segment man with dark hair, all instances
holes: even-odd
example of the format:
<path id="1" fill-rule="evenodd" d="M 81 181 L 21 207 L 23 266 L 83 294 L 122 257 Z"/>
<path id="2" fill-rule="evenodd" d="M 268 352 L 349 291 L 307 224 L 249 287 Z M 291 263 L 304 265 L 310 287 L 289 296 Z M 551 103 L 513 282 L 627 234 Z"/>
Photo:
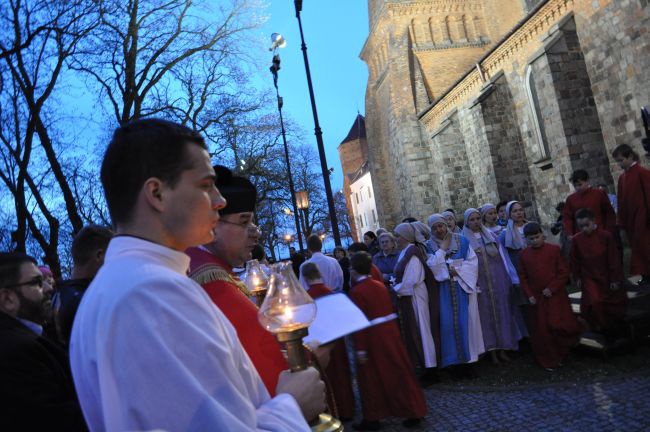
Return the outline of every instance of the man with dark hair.
<path id="1" fill-rule="evenodd" d="M 289 248 L 290 255 L 290 259 L 292 263 L 292 267 L 297 278 L 301 277 L 300 276 L 300 267 L 306 259 L 302 251 L 298 252 L 296 250 L 293 246 Z"/>
<path id="2" fill-rule="evenodd" d="M 562 220 L 565 234 L 570 239 L 581 230 L 576 226 L 575 215 L 578 210 L 584 208 L 588 208 L 593 212 L 595 223 L 603 229 L 607 230 L 612 236 L 616 236 L 616 215 L 607 195 L 604 191 L 598 188 L 592 188 L 589 183 L 589 176 L 586 170 L 579 169 L 573 172 L 570 180 L 576 191 L 568 196 L 565 202 Z"/>
<path id="3" fill-rule="evenodd" d="M 423 393 L 417 381 L 396 321 L 397 315 L 393 307 L 388 291 L 384 285 L 370 277 L 370 272 L 373 265 L 371 257 L 367 252 L 357 252 L 351 256 L 351 277 L 354 285 L 350 292 L 350 298 L 364 313 L 373 326 L 354 334 L 353 342 L 357 367 L 357 375 L 363 415 L 361 423 L 352 426 L 356 430 L 380 430 L 380 419 L 392 416 L 405 417 L 404 427 L 417 427 L 426 413 L 426 406 Z"/>
<path id="4" fill-rule="evenodd" d="M 190 278 L 200 284 L 217 307 L 223 312 L 234 327 L 243 346 L 261 377 L 270 394 L 274 396 L 281 372 L 288 368 L 279 344 L 273 335 L 263 328 L 257 319 L 258 308 L 249 300 L 250 294 L 245 284 L 232 270 L 236 267 L 242 267 L 251 257 L 251 252 L 257 243 L 260 233 L 257 226 L 253 223 L 257 192 L 254 185 L 246 178 L 234 176 L 226 167 L 214 166 L 217 176 L 216 185 L 228 203 L 226 207 L 219 210 L 220 218 L 214 230 L 215 236 L 213 241 L 202 246 L 189 248 L 186 253 L 190 256 Z"/>
<path id="5" fill-rule="evenodd" d="M 315 234 L 311 234 L 307 239 L 307 246 L 308 250 L 311 254 L 311 257 L 302 264 L 301 267 L 305 265 L 305 263 L 312 262 L 317 265 L 322 276 L 323 283 L 335 292 L 342 292 L 343 286 L 343 272 L 338 262 L 335 258 L 329 257 L 325 255 L 321 252 L 322 246 L 322 242 L 319 236 Z M 307 291 L 308 286 L 300 271 L 300 282 Z"/>
<path id="6" fill-rule="evenodd" d="M 348 251 L 351 257 L 352 256 L 357 253 L 362 252 L 369 253 L 368 247 L 365 243 L 359 242 L 354 242 L 348 246 Z M 379 282 L 384 283 L 384 278 L 382 273 L 378 266 L 371 262 L 371 270 L 370 274 L 373 279 Z M 351 279 L 351 287 L 354 283 Z M 390 281 L 387 282 L 390 283 Z"/>
<path id="7" fill-rule="evenodd" d="M 58 292 L 53 302 L 57 311 L 55 315 L 55 322 L 59 339 L 64 346 L 68 345 L 73 322 L 78 307 L 84 293 L 103 264 L 107 247 L 114 234 L 109 228 L 96 225 L 89 225 L 82 228 L 73 239 L 71 251 L 73 264 L 71 279 L 62 281 L 58 285 Z"/>
<path id="8" fill-rule="evenodd" d="M 536 222 L 528 222 L 524 227 L 523 231 L 529 246 L 521 252 L 519 270 L 518 270 L 521 286 L 532 306 L 532 324 L 529 328 L 534 357 L 541 366 L 550 371 L 558 367 L 568 354 L 570 347 L 577 343 L 579 335 L 582 329 L 572 311 L 566 288 L 566 284 L 569 278 L 569 268 L 557 245 L 546 243 L 540 224 Z"/>
<path id="9" fill-rule="evenodd" d="M 64 351 L 55 344 L 42 336 L 42 324 L 48 314 L 49 302 L 43 290 L 43 276 L 32 257 L 19 253 L 0 253 L 0 402 L 3 414 L 0 421 L 4 430 L 56 430 L 77 431 L 86 429 L 82 413 L 75 393 L 67 357 Z"/>
<path id="10" fill-rule="evenodd" d="M 92 430 L 270 430 L 310 430 L 303 417 L 312 417 L 323 410 L 324 399 L 317 371 L 312 369 L 294 374 L 284 373 L 278 385 L 278 396 L 271 398 L 227 318 L 212 303 L 203 289 L 186 276 L 190 258 L 183 253 L 187 248 L 211 242 L 219 219 L 218 211 L 227 204 L 215 186 L 216 175 L 201 137 L 186 127 L 159 119 L 140 119 L 124 125 L 116 130 L 105 154 L 101 169 L 101 179 L 117 235 L 109 244 L 103 266 L 84 295 L 75 319 L 70 340 L 70 352 L 73 375 L 85 417 Z"/>
<path id="11" fill-rule="evenodd" d="M 595 221 L 595 216 L 591 209 L 583 208 L 576 212 L 576 224 L 581 231 L 575 235 L 571 245 L 571 267 L 577 286 L 582 292 L 580 307 L 581 315 L 594 331 L 602 331 L 608 336 L 615 336 L 624 326 L 624 319 L 627 309 L 627 295 L 623 282 L 624 276 L 617 246 L 614 237 L 607 231 L 600 228 Z"/>
<path id="12" fill-rule="evenodd" d="M 640 165 L 639 156 L 628 144 L 621 144 L 614 149 L 612 155 L 623 171 L 619 177 L 617 187 L 618 211 L 618 224 L 625 232 L 631 248 L 630 269 L 630 275 L 640 275 L 639 285 L 650 286 L 650 170 Z"/>

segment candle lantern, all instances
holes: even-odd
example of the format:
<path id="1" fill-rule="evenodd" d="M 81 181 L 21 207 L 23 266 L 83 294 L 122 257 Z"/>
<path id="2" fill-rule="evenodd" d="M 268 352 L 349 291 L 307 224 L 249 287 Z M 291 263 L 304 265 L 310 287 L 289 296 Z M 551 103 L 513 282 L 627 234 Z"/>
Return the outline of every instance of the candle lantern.
<path id="1" fill-rule="evenodd" d="M 258 312 L 258 320 L 265 329 L 275 335 L 279 342 L 284 344 L 286 348 L 289 367 L 292 372 L 304 370 L 309 366 L 306 357 L 302 339 L 308 335 L 308 328 L 315 318 L 317 309 L 313 299 L 307 293 L 297 279 L 290 262 L 277 264 L 273 266 L 267 294 Z M 311 424 L 313 431 L 342 431 L 343 427 L 341 421 L 326 413 L 321 413 Z"/>
<path id="2" fill-rule="evenodd" d="M 269 278 L 263 270 L 258 260 L 254 259 L 246 262 L 246 274 L 245 283 L 249 291 L 255 298 L 256 304 L 260 308 L 266 296 L 268 288 Z"/>

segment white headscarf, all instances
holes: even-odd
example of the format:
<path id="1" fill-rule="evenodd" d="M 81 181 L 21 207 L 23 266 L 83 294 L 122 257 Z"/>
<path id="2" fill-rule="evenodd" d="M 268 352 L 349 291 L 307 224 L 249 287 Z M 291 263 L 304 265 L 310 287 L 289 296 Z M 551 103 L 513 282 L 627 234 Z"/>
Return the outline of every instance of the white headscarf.
<path id="1" fill-rule="evenodd" d="M 446 251 L 446 254 L 452 254 L 459 250 L 461 242 L 460 239 L 460 234 L 452 232 L 452 236 L 449 247 Z M 444 214 L 433 214 L 428 218 L 428 222 L 430 227 L 437 223 L 441 223 L 445 225 L 450 232 Z M 432 252 L 435 253 L 440 247 L 441 239 L 439 239 L 432 233 L 431 237 L 428 243 Z M 447 213 L 454 214 L 449 212 Z"/>
<path id="2" fill-rule="evenodd" d="M 394 231 L 401 237 L 405 238 L 410 243 L 424 243 L 430 235 L 430 230 L 420 221 L 409 223 L 402 223 L 397 226 Z"/>
<path id="3" fill-rule="evenodd" d="M 496 206 L 491 203 L 486 203 L 479 208 L 482 222 L 486 222 L 484 220 L 485 214 L 491 209 L 495 209 L 496 211 Z"/>
<path id="4" fill-rule="evenodd" d="M 469 208 L 464 213 L 464 220 L 463 235 L 469 242 L 471 247 L 475 251 L 485 248 L 486 252 L 491 256 L 494 256 L 498 254 L 498 250 L 496 247 L 496 240 L 493 234 L 481 223 L 479 232 L 480 234 L 480 238 L 476 237 L 474 232 L 468 227 L 468 220 L 471 215 L 475 213 L 482 214 L 476 208 Z"/>
<path id="5" fill-rule="evenodd" d="M 511 210 L 513 205 L 520 202 L 516 201 L 509 201 L 506 206 L 506 214 L 508 218 L 507 226 L 505 229 L 505 246 L 510 249 L 520 250 L 526 248 L 527 245 L 525 240 L 514 225 L 514 223 L 510 215 Z"/>

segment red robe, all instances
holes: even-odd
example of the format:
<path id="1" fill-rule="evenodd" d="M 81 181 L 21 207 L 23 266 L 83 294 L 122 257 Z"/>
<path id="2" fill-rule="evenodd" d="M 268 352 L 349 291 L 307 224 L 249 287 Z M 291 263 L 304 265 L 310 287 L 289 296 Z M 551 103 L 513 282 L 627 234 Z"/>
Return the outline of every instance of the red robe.
<path id="1" fill-rule="evenodd" d="M 631 274 L 638 275 L 650 276 L 650 171 L 636 163 L 620 175 L 618 182 L 618 224 L 623 227 L 626 232 L 631 249 Z"/>
<path id="2" fill-rule="evenodd" d="M 364 364 L 358 364 L 357 375 L 364 420 L 377 421 L 390 416 L 413 418 L 422 418 L 427 412 L 424 396 L 415 376 L 412 365 L 401 337 L 397 322 L 393 319 L 353 334 L 355 351 L 366 351 L 369 360 Z M 383 284 L 368 277 L 355 285 L 350 292 L 351 299 L 364 313 L 369 320 L 395 314 L 387 288 Z"/>
<path id="3" fill-rule="evenodd" d="M 341 338 L 335 345 L 330 354 L 330 360 L 325 372 L 333 389 L 333 395 L 339 418 L 352 418 L 354 414 L 354 407 L 355 405 L 350 368 L 345 341 Z M 313 299 L 334 293 L 322 283 L 310 285 L 308 293 Z"/>
<path id="4" fill-rule="evenodd" d="M 615 235 L 616 223 L 616 214 L 605 191 L 595 188 L 590 188 L 583 192 L 577 191 L 567 197 L 563 211 L 563 219 L 562 217 L 565 235 L 572 236 L 580 231 L 576 224 L 575 217 L 576 212 L 582 208 L 589 208 L 594 214 L 594 218 L 597 225 L 605 230 L 609 231 L 613 235 Z"/>
<path id="5" fill-rule="evenodd" d="M 241 343 L 258 372 L 271 396 L 275 395 L 279 374 L 284 370 L 288 369 L 288 365 L 281 351 L 280 346 L 275 337 L 260 325 L 257 318 L 258 308 L 240 289 L 245 287 L 237 275 L 233 273 L 230 265 L 210 253 L 199 248 L 190 248 L 185 252 L 191 257 L 189 276 L 202 286 L 217 307 L 223 312 L 235 329 Z"/>
<path id="6" fill-rule="evenodd" d="M 599 228 L 589 234 L 581 232 L 574 237 L 571 249 L 571 265 L 575 278 L 582 281 L 581 314 L 589 324 L 597 328 L 608 328 L 618 323 L 625 316 L 627 305 L 627 296 L 623 285 L 616 291 L 610 291 L 610 283 L 623 281 L 624 277 L 615 241 L 611 234 Z"/>
<path id="7" fill-rule="evenodd" d="M 569 270 L 566 262 L 560 251 L 560 246 L 545 243 L 539 248 L 529 247 L 523 250 L 520 255 L 519 277 L 521 286 L 528 298 L 532 297 L 536 298 L 536 304 L 532 306 L 531 321 L 531 342 L 535 358 L 542 367 L 549 368 L 557 367 L 569 352 L 570 347 L 576 344 L 581 330 L 576 318 L 572 311 L 569 299 L 565 287 L 569 277 Z M 553 294 L 548 298 L 541 293 L 544 288 L 549 288 Z"/>
<path id="8" fill-rule="evenodd" d="M 384 284 L 383 274 L 382 273 L 380 269 L 374 264 L 373 263 L 371 269 L 371 273 L 370 275 L 372 279 L 376 280 L 381 283 Z"/>

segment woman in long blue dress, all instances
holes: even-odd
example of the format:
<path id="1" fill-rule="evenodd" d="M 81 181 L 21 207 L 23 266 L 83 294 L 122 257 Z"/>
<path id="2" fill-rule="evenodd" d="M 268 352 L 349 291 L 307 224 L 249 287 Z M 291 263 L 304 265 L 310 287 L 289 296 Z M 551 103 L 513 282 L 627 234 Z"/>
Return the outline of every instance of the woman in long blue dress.
<path id="1" fill-rule="evenodd" d="M 440 300 L 441 367 L 445 367 L 476 362 L 481 353 L 485 352 L 478 309 L 476 285 L 478 273 L 478 261 L 476 255 L 471 248 L 467 239 L 456 233 L 450 231 L 443 216 L 439 214 L 434 214 L 429 218 L 432 234 L 430 243 L 434 253 L 427 262 L 439 284 Z"/>

